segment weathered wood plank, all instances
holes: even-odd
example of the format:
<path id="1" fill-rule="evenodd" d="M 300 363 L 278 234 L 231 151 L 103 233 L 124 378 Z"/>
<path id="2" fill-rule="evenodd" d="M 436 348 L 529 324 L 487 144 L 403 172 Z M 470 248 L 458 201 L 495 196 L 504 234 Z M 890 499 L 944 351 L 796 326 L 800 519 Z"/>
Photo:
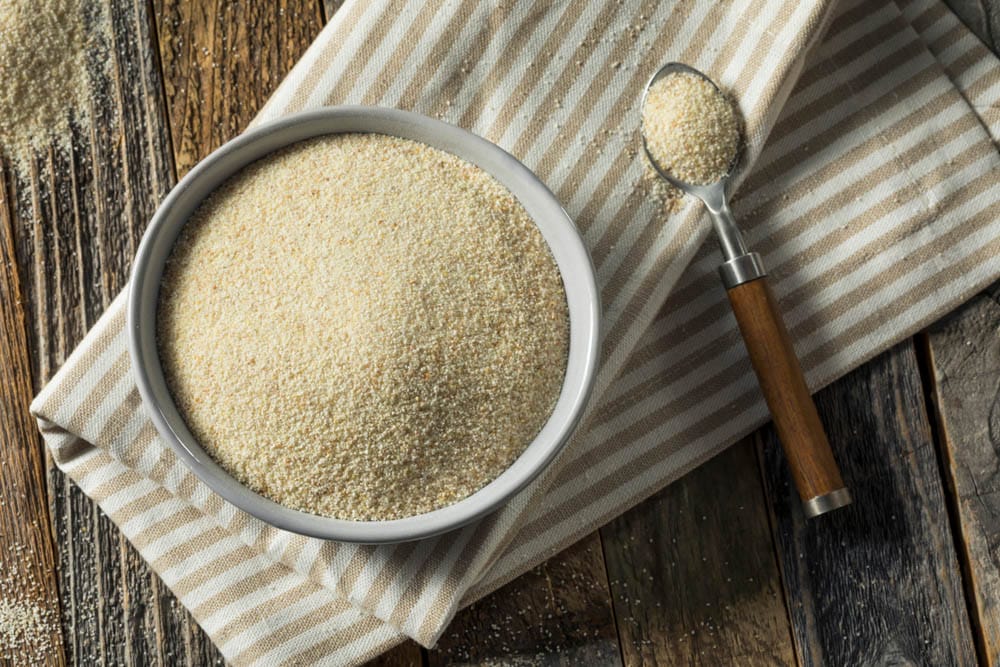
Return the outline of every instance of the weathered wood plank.
<path id="1" fill-rule="evenodd" d="M 931 328 L 925 337 L 931 369 L 932 396 L 942 457 L 960 534 L 959 557 L 962 562 L 981 661 L 990 666 L 1000 665 L 1000 282 Z"/>
<path id="2" fill-rule="evenodd" d="M 52 374 L 123 285 L 137 239 L 153 209 L 173 181 L 162 96 L 146 5 L 142 0 L 111 0 L 103 3 L 102 26 L 91 26 L 108 40 L 108 48 L 91 53 L 89 66 L 95 77 L 91 109 L 92 127 L 74 130 L 72 154 L 50 151 L 38 155 L 24 176 L 13 182 L 13 227 L 16 237 L 18 264 L 23 274 L 36 391 Z M 60 583 L 68 657 L 76 664 L 162 663 L 155 637 L 159 623 L 153 601 L 153 578 L 140 559 L 91 501 L 53 467 L 47 477 L 54 532 L 58 535 Z"/>
<path id="3" fill-rule="evenodd" d="M 795 659 L 788 622 L 753 442 L 749 439 L 724 452 L 601 529 L 622 651 L 626 664 L 705 665 L 711 666 L 727 664 L 794 665 Z"/>
<path id="4" fill-rule="evenodd" d="M 854 499 L 853 505 L 811 521 L 805 519 L 772 429 L 765 430 L 761 439 L 767 491 L 798 656 L 801 665 L 884 665 L 888 664 L 973 665 L 976 659 L 934 445 L 924 407 L 922 389 L 912 342 L 904 342 L 817 394 L 817 404 Z"/>
<path id="5" fill-rule="evenodd" d="M 365 667 L 421 667 L 426 664 L 425 656 L 422 648 L 417 644 L 411 640 L 407 640 L 365 664 Z"/>
<path id="6" fill-rule="evenodd" d="M 428 653 L 430 666 L 456 664 L 525 667 L 531 665 L 621 665 L 599 535 L 594 533 L 552 558 L 542 565 L 460 612 L 441 638 L 437 647 Z"/>
<path id="7" fill-rule="evenodd" d="M 32 662 L 51 664 L 65 664 L 62 636 L 59 626 L 60 604 L 56 576 L 56 547 L 51 529 L 46 492 L 45 456 L 35 422 L 28 410 L 33 394 L 23 292 L 17 263 L 6 179 L 0 173 L 0 468 L 3 472 L 0 476 L 0 603 L 38 609 L 49 620 L 51 631 L 33 639 L 19 650 L 20 656 L 0 650 L 0 662 L 7 658 L 23 657 Z"/>
<path id="8" fill-rule="evenodd" d="M 180 177 L 207 154 L 242 131 L 321 29 L 324 20 L 319 0 L 258 0 L 236 3 L 220 0 L 153 0 L 157 21 L 160 53 L 172 132 L 175 163 Z"/>

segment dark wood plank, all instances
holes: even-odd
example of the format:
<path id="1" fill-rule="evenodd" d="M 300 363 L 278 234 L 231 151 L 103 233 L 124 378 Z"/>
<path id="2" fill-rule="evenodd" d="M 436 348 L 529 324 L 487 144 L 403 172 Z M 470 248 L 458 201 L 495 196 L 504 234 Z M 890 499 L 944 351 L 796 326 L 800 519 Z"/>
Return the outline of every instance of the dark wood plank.
<path id="1" fill-rule="evenodd" d="M 173 140 L 175 163 L 180 177 L 207 154 L 242 131 L 321 29 L 323 18 L 320 0 L 258 0 L 236 3 L 225 0 L 153 0 L 157 21 L 159 44 Z"/>
<path id="2" fill-rule="evenodd" d="M 960 533 L 959 557 L 962 562 L 981 662 L 991 666 L 1000 665 L 1000 506 L 1000 335 L 1000 282 L 932 327 L 924 338 L 929 357 L 931 389 L 940 446 L 957 526 Z"/>
<path id="3" fill-rule="evenodd" d="M 784 603 L 753 442 L 747 440 L 724 452 L 601 529 L 623 655 L 627 665 L 722 665 L 727 664 L 792 665 L 795 661 L 787 615 Z"/>
<path id="4" fill-rule="evenodd" d="M 104 3 L 102 26 L 91 26 L 108 40 L 108 49 L 91 52 L 89 67 L 95 78 L 91 111 L 93 126 L 74 130 L 72 153 L 42 152 L 11 186 L 12 221 L 16 237 L 18 265 L 24 278 L 36 391 L 54 372 L 125 283 L 129 264 L 139 236 L 154 208 L 173 182 L 162 90 L 146 3 L 142 0 L 110 0 Z M 53 467 L 47 477 L 54 532 L 58 535 L 60 584 L 68 656 L 75 664 L 164 664 L 162 637 L 157 633 L 165 626 L 156 603 L 156 580 L 137 554 L 89 499 Z"/>
<path id="5" fill-rule="evenodd" d="M 16 605 L 20 608 L 38 610 L 41 618 L 46 619 L 49 630 L 42 635 L 30 637 L 17 653 L 0 650 L 0 662 L 18 657 L 45 664 L 65 664 L 60 625 L 60 606 L 56 575 L 56 547 L 50 525 L 46 492 L 45 456 L 35 421 L 28 410 L 33 394 L 23 292 L 16 260 L 14 237 L 5 177 L 0 174 L 0 327 L 0 468 L 3 472 L 0 476 L 0 604 Z M 0 637 L 0 649 L 12 639 Z"/>
<path id="6" fill-rule="evenodd" d="M 426 661 L 423 649 L 417 644 L 411 640 L 407 640 L 365 664 L 365 667 L 421 667 L 426 664 Z"/>
<path id="7" fill-rule="evenodd" d="M 920 378 L 912 342 L 904 342 L 817 394 L 817 404 L 855 500 L 853 505 L 808 522 L 805 518 L 772 429 L 766 429 L 761 440 L 767 490 L 799 662 L 804 665 L 974 665 L 976 659 L 934 445 L 924 407 Z"/>
<path id="8" fill-rule="evenodd" d="M 595 532 L 542 565 L 460 612 L 441 638 L 436 648 L 428 652 L 429 663 L 434 666 L 455 664 L 526 667 L 532 665 L 621 665 L 600 540 Z"/>

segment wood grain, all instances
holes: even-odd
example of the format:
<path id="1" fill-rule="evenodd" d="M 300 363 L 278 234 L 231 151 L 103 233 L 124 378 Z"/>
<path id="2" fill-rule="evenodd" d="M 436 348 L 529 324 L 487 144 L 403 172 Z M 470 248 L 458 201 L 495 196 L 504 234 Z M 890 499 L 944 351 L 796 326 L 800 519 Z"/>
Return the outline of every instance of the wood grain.
<path id="1" fill-rule="evenodd" d="M 33 394 L 22 286 L 17 265 L 6 177 L 0 174 L 0 317 L 0 468 L 3 472 L 0 476 L 0 601 L 21 605 L 30 605 L 41 610 L 52 619 L 52 629 L 46 641 L 38 637 L 27 649 L 33 662 L 57 665 L 66 663 L 59 624 L 60 604 L 56 576 L 56 548 L 50 526 L 46 493 L 45 457 L 36 422 L 28 410 Z"/>
<path id="2" fill-rule="evenodd" d="M 772 428 L 760 438 L 773 523 L 799 662 L 804 665 L 972 665 L 977 663 L 972 639 L 938 465 L 924 406 L 920 378 L 912 343 L 906 341 L 835 383 L 816 397 L 833 446 L 844 454 L 841 461 L 855 497 L 853 505 L 806 523 Z"/>
<path id="3" fill-rule="evenodd" d="M 236 3 L 225 0 L 153 0 L 174 153 L 178 176 L 182 176 L 204 156 L 242 131 L 318 33 L 324 23 L 320 0 L 256 0 Z"/>
<path id="4" fill-rule="evenodd" d="M 793 665 L 795 660 L 791 637 L 753 442 L 748 439 L 709 461 L 601 530 L 623 655 L 627 665 Z"/>
<path id="5" fill-rule="evenodd" d="M 768 283 L 767 277 L 740 284 L 727 290 L 731 306 L 778 434 L 797 489 L 803 503 L 844 489 L 844 483 L 805 379 L 790 337 Z"/>
<path id="6" fill-rule="evenodd" d="M 527 667 L 537 665 L 617 665 L 621 664 L 599 535 L 594 533 L 552 558 L 542 565 L 460 612 L 441 638 L 436 649 L 428 652 L 429 664 L 434 666 L 454 664 Z"/>
<path id="7" fill-rule="evenodd" d="M 104 4 L 103 28 L 96 29 L 110 40 L 108 51 L 91 53 L 89 66 L 96 76 L 91 108 L 92 126 L 74 131 L 72 154 L 44 151 L 32 161 L 26 173 L 12 181 L 9 205 L 19 265 L 24 284 L 35 391 L 51 376 L 124 283 L 136 240 L 150 214 L 172 181 L 157 63 L 152 56 L 149 21 L 144 1 L 116 0 Z M 59 543 L 59 578 L 67 656 L 74 664 L 118 664 L 142 660 L 154 665 L 163 647 L 153 606 L 155 580 L 131 548 L 89 499 L 53 467 L 47 477 L 53 527 Z"/>
<path id="8" fill-rule="evenodd" d="M 426 658 L 423 649 L 417 644 L 411 640 L 407 640 L 365 664 L 365 667 L 421 667 L 426 664 Z"/>
<path id="9" fill-rule="evenodd" d="M 1000 288 L 998 284 L 931 328 L 924 340 L 928 350 L 937 427 L 950 495 L 960 533 L 959 556 L 962 560 L 982 664 L 993 666 L 1000 665 L 1000 502 L 1000 334 Z"/>

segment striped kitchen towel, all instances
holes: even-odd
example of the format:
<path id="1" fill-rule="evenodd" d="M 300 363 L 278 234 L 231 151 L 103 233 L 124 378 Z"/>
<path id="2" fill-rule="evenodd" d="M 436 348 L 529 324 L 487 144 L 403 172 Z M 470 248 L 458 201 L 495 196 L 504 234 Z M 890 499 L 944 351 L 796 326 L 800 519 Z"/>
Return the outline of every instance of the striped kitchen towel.
<path id="1" fill-rule="evenodd" d="M 497 142 L 532 168 L 561 200 L 589 243 L 602 289 L 606 329 L 598 388 L 584 424 L 556 464 L 508 505 L 480 523 L 428 541 L 376 547 L 325 542 L 276 530 L 234 508 L 199 482 L 157 437 L 132 382 L 124 337 L 124 301 L 119 297 L 32 405 L 55 461 L 118 525 L 234 664 L 351 664 L 371 657 L 407 636 L 431 646 L 456 611 L 599 526 L 762 424 L 768 417 L 717 275 L 719 258 L 700 208 L 691 201 L 672 213 L 650 197 L 636 133 L 639 95 L 649 74 L 664 61 L 683 60 L 707 72 L 737 99 L 746 120 L 748 146 L 733 207 L 751 246 L 762 253 L 812 387 L 821 387 L 944 314 L 1000 275 L 1000 155 L 1000 68 L 996 59 L 938 0 L 752 0 L 725 2 L 614 0 L 499 2 L 495 0 L 348 0 L 260 113 L 257 123 L 323 104 L 354 103 L 399 107 L 443 118 Z"/>

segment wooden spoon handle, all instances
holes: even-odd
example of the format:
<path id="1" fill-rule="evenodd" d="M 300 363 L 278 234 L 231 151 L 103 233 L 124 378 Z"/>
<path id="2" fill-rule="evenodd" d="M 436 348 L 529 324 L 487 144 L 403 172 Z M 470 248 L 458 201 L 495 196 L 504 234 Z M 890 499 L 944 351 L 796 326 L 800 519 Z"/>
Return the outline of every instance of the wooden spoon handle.
<path id="1" fill-rule="evenodd" d="M 850 494 L 845 486 L 802 372 L 801 367 L 765 276 L 728 288 L 728 295 L 763 393 L 772 416 L 806 514 L 811 517 L 850 503 Z"/>

